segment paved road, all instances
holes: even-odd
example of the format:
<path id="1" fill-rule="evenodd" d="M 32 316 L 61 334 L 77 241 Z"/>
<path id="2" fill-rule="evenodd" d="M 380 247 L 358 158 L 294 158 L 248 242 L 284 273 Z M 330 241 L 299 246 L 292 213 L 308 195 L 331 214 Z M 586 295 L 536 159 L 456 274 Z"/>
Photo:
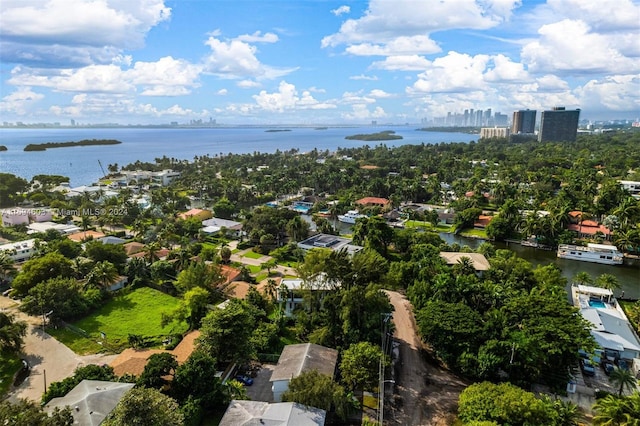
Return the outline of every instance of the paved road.
<path id="1" fill-rule="evenodd" d="M 55 381 L 60 381 L 71 375 L 78 366 L 109 363 L 116 355 L 96 355 L 80 356 L 76 354 L 67 347 L 48 334 L 42 331 L 40 319 L 26 315 L 17 309 L 17 304 L 10 299 L 0 296 L 0 308 L 15 314 L 19 319 L 27 321 L 29 325 L 22 356 L 27 360 L 32 368 L 30 376 L 16 389 L 9 396 L 9 401 L 16 401 L 19 397 L 39 402 L 44 391 L 46 375 L 46 386 Z"/>
<path id="2" fill-rule="evenodd" d="M 393 319 L 395 326 L 394 338 L 400 343 L 400 365 L 396 381 L 396 395 L 392 406 L 385 418 L 385 424 L 389 425 L 436 426 L 451 424 L 457 409 L 457 404 L 460 392 L 468 385 L 435 362 L 427 361 L 424 347 L 418 336 L 411 303 L 402 294 L 392 291 L 386 291 L 394 308 Z"/>

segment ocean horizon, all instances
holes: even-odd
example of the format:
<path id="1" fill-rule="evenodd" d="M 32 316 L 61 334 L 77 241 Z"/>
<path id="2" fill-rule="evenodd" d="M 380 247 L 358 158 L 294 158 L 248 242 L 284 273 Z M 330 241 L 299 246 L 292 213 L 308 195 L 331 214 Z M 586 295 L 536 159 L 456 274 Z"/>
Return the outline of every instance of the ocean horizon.
<path id="1" fill-rule="evenodd" d="M 392 147 L 409 144 L 432 144 L 444 142 L 460 142 L 467 143 L 478 139 L 479 135 L 458 133 L 420 131 L 413 127 L 402 126 L 350 127 L 331 127 L 321 130 L 291 126 L 290 131 L 267 132 L 274 127 L 265 126 L 261 128 L 233 127 L 205 128 L 83 128 L 0 129 L 0 145 L 6 146 L 9 150 L 0 153 L 0 173 L 10 173 L 29 180 L 37 174 L 61 175 L 69 177 L 71 186 L 88 185 L 96 182 L 104 175 L 99 162 L 106 171 L 109 164 L 127 165 L 137 161 L 152 162 L 157 158 L 166 157 L 192 161 L 196 156 L 228 154 L 243 154 L 256 152 L 267 153 L 297 149 L 301 152 L 309 152 L 314 149 L 334 151 L 340 148 L 385 145 Z M 52 142 L 80 141 L 86 139 L 117 139 L 123 144 L 55 148 L 44 151 L 24 151 L 25 145 Z M 391 129 L 404 138 L 397 140 L 368 142 L 344 139 L 349 135 L 378 132 Z"/>

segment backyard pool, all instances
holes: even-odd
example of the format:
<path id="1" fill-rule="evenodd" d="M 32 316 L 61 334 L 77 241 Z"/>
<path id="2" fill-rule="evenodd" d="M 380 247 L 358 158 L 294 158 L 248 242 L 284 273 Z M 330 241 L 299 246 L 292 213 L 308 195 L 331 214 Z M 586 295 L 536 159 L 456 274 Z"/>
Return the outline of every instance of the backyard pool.
<path id="1" fill-rule="evenodd" d="M 606 306 L 604 302 L 599 300 L 589 300 L 589 306 L 593 308 L 598 308 L 602 309 L 606 308 Z"/>

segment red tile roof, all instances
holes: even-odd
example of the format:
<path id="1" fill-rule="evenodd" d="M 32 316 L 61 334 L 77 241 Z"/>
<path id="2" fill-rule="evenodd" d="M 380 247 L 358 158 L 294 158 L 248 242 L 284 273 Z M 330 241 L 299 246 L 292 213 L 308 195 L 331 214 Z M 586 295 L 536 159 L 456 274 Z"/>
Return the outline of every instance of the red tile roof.
<path id="1" fill-rule="evenodd" d="M 612 231 L 607 228 L 606 226 L 602 225 L 593 226 L 585 225 L 583 221 L 583 225 L 573 224 L 568 225 L 568 230 L 575 231 L 582 234 L 590 235 L 594 235 L 598 232 L 600 232 L 606 236 L 611 235 Z"/>
<path id="2" fill-rule="evenodd" d="M 388 199 L 375 197 L 366 197 L 356 201 L 356 204 L 361 205 L 381 205 L 385 206 L 391 202 Z"/>

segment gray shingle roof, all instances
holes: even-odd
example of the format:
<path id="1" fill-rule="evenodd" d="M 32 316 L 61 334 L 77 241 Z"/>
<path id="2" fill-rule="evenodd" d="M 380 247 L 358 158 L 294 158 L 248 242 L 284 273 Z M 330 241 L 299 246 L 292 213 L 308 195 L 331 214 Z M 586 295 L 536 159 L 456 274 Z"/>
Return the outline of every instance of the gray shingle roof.
<path id="1" fill-rule="evenodd" d="M 338 355 L 338 351 L 334 349 L 311 343 L 304 343 L 285 346 L 280 356 L 278 363 L 273 372 L 270 381 L 289 380 L 299 375 L 303 372 L 317 370 L 319 373 L 327 375 L 333 378 Z"/>
<path id="2" fill-rule="evenodd" d="M 325 425 L 326 411 L 317 408 L 310 407 L 297 403 L 290 402 L 280 403 L 271 403 L 256 401 L 244 401 L 232 400 L 218 426 L 320 426 Z"/>

